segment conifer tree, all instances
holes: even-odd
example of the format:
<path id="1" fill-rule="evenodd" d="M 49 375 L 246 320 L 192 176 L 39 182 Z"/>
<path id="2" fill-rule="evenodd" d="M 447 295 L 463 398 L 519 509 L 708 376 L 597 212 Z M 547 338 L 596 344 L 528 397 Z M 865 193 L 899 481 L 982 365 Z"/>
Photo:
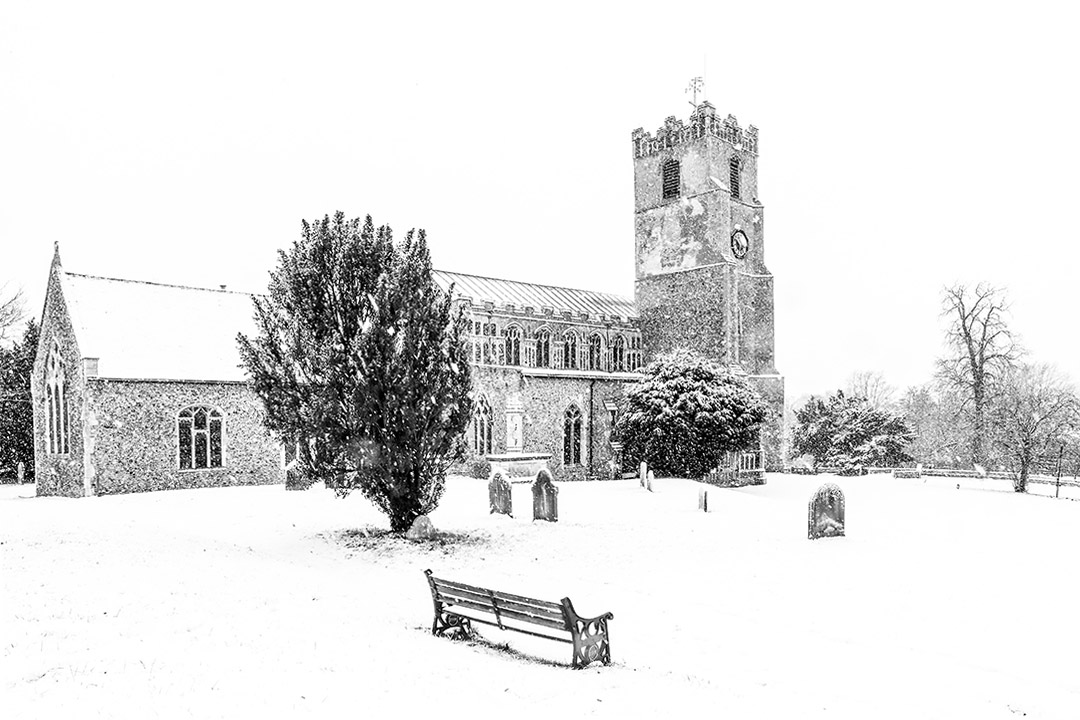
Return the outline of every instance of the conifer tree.
<path id="1" fill-rule="evenodd" d="M 33 409 L 31 397 L 31 379 L 39 335 L 38 325 L 32 319 L 27 325 L 21 342 L 8 349 L 0 348 L 0 481 L 15 481 L 17 477 L 17 468 L 20 461 L 25 465 L 26 479 L 32 479 L 34 466 L 33 429 Z"/>
<path id="2" fill-rule="evenodd" d="M 260 332 L 256 338 L 238 337 L 243 362 L 264 405 L 267 426 L 298 451 L 298 470 L 306 484 L 321 480 L 343 496 L 358 489 L 388 516 L 394 532 L 406 531 L 416 517 L 434 511 L 442 495 L 447 467 L 463 457 L 463 436 L 471 411 L 465 314 L 434 281 L 424 231 L 409 232 L 402 243 L 395 245 L 389 226 L 375 228 L 369 215 L 363 225 L 339 212 L 316 223 L 304 222 L 302 236 L 288 252 L 280 251 L 278 267 L 271 275 L 268 297 L 255 299 L 255 319 Z"/>

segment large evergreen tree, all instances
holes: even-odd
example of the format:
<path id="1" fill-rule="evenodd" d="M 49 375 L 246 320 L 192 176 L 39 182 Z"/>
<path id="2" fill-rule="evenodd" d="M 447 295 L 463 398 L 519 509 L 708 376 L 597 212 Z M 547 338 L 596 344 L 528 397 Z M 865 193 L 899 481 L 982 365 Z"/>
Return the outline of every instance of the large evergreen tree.
<path id="1" fill-rule="evenodd" d="M 0 482 L 8 482 L 17 480 L 17 467 L 19 462 L 24 463 L 27 481 L 34 478 L 33 424 L 33 409 L 31 397 L 31 378 L 38 340 L 39 330 L 35 321 L 29 321 L 21 342 L 8 349 L 0 348 Z"/>
<path id="2" fill-rule="evenodd" d="M 660 356 L 641 370 L 646 377 L 629 391 L 615 431 L 623 446 L 623 456 L 627 463 L 635 464 L 643 460 L 659 475 L 698 478 L 719 466 L 726 452 L 748 449 L 757 439 L 760 427 L 766 416 L 766 406 L 758 394 L 746 381 L 715 362 L 684 349 Z"/>
<path id="3" fill-rule="evenodd" d="M 288 252 L 280 251 L 278 268 L 271 274 L 268 296 L 254 301 L 259 336 L 238 338 L 243 361 L 265 406 L 267 426 L 298 451 L 298 469 L 308 484 L 321 479 L 343 496 L 358 489 L 388 515 L 393 531 L 405 531 L 417 516 L 434 511 L 443 492 L 447 467 L 463 456 L 463 434 L 470 415 L 470 368 L 464 339 L 467 325 L 463 312 L 453 308 L 450 295 L 435 284 L 424 232 L 409 232 L 402 243 L 394 244 L 389 226 L 375 228 L 369 215 L 363 225 L 339 212 L 316 223 L 304 222 L 302 236 Z"/>
<path id="4" fill-rule="evenodd" d="M 793 434 L 793 450 L 796 455 L 812 454 L 816 464 L 849 468 L 859 466 L 894 466 L 911 460 L 905 449 L 914 439 L 903 417 L 886 410 L 874 408 L 865 398 L 846 396 L 843 391 L 839 391 L 829 398 L 812 397 L 800 408 L 795 411 L 796 425 Z"/>

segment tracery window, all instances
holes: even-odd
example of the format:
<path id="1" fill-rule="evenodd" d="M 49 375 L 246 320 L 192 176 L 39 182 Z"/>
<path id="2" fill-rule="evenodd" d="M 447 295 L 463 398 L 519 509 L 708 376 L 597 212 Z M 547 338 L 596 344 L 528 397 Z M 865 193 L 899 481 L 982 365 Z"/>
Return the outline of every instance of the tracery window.
<path id="1" fill-rule="evenodd" d="M 578 365 L 577 358 L 577 335 L 574 331 L 569 331 L 564 335 L 563 350 L 563 367 L 566 369 L 577 369 Z"/>
<path id="2" fill-rule="evenodd" d="M 220 411 L 215 408 L 204 406 L 191 406 L 180 411 L 178 418 L 178 456 L 180 470 L 218 468 L 223 467 L 224 417 Z"/>
<path id="3" fill-rule="evenodd" d="M 549 330 L 545 329 L 541 329 L 536 334 L 536 367 L 545 368 L 551 367 L 551 334 Z"/>
<path id="4" fill-rule="evenodd" d="M 588 340 L 588 350 L 586 370 L 596 371 L 602 369 L 602 342 L 599 334 L 592 334 Z"/>
<path id="5" fill-rule="evenodd" d="M 581 451 L 582 419 L 580 410 L 574 405 L 570 405 L 564 413 L 564 444 L 563 465 L 581 465 Z"/>
<path id="6" fill-rule="evenodd" d="M 674 159 L 669 159 L 662 164 L 662 185 L 663 199 L 666 200 L 677 197 L 679 193 L 680 177 L 680 170 L 678 161 Z"/>
<path id="7" fill-rule="evenodd" d="M 612 340 L 611 349 L 611 368 L 612 372 L 623 372 L 626 368 L 626 354 L 625 341 L 622 336 L 617 336 Z"/>
<path id="8" fill-rule="evenodd" d="M 736 199 L 740 199 L 741 169 L 741 162 L 738 157 L 732 157 L 729 161 L 729 180 L 731 196 Z"/>
<path id="9" fill-rule="evenodd" d="M 475 454 L 483 456 L 492 453 L 492 423 L 491 418 L 492 414 L 490 404 L 486 397 L 481 395 L 474 404 L 472 435 L 472 447 Z"/>
<path id="10" fill-rule="evenodd" d="M 513 366 L 521 366 L 521 332 L 519 327 L 511 327 L 504 330 L 505 338 L 505 364 Z"/>
<path id="11" fill-rule="evenodd" d="M 46 441 L 47 451 L 52 454 L 67 454 L 69 450 L 69 415 L 65 366 L 61 358 L 59 346 L 54 344 L 47 361 L 46 370 Z"/>
<path id="12" fill-rule="evenodd" d="M 628 356 L 628 369 L 632 372 L 638 370 L 642 364 L 641 341 L 640 336 L 632 336 L 630 340 L 630 350 Z"/>

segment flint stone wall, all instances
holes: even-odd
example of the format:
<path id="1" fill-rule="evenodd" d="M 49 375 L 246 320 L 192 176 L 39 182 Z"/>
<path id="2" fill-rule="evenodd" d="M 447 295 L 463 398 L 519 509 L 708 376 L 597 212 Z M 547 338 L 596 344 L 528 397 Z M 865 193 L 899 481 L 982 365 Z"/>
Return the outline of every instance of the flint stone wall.
<path id="1" fill-rule="evenodd" d="M 157 490 L 285 483 L 281 446 L 264 426 L 261 402 L 247 384 L 237 383 L 128 381 L 90 378 L 87 384 L 90 400 L 87 420 L 88 436 L 88 467 L 95 495 Z M 193 405 L 204 405 L 218 408 L 224 415 L 223 467 L 193 470 L 179 470 L 176 416 L 182 409 Z"/>

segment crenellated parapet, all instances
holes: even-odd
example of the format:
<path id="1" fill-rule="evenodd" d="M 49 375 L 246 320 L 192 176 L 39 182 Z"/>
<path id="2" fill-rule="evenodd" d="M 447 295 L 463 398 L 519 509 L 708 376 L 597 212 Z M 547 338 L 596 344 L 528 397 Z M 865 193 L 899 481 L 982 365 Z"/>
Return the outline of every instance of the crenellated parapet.
<path id="1" fill-rule="evenodd" d="M 722 119 L 717 116 L 714 107 L 706 101 L 700 104 L 691 115 L 688 123 L 684 123 L 674 117 L 668 117 L 663 126 L 657 130 L 655 137 L 639 128 L 631 132 L 635 159 L 645 157 L 693 140 L 698 140 L 708 135 L 718 138 L 730 144 L 737 149 L 756 155 L 758 154 L 758 129 L 752 125 L 744 129 L 740 128 L 735 117 L 731 114 Z"/>

